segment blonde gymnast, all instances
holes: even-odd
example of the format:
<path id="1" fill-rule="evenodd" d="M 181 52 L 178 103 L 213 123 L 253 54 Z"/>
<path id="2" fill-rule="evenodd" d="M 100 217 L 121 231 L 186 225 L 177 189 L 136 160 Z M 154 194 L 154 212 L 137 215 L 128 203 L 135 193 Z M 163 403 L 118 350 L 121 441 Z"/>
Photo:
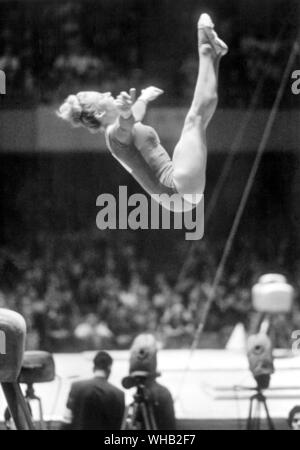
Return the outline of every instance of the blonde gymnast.
<path id="1" fill-rule="evenodd" d="M 178 204 L 170 206 L 171 202 L 162 203 L 165 207 L 178 211 L 183 211 L 191 209 L 201 201 L 205 186 L 205 178 L 207 154 L 206 129 L 216 109 L 218 98 L 217 91 L 219 64 L 221 57 L 227 53 L 228 49 L 225 43 L 221 41 L 214 30 L 214 25 L 207 14 L 202 14 L 198 22 L 198 34 L 199 68 L 195 90 L 191 106 L 186 117 L 179 141 L 175 147 L 172 160 L 161 144 L 156 131 L 151 127 L 142 124 L 148 104 L 162 94 L 162 90 L 155 87 L 149 87 L 144 90 L 136 101 L 136 89 L 131 89 L 129 93 L 123 92 L 115 99 L 110 93 L 84 92 L 69 96 L 65 102 L 60 108 L 58 113 L 61 118 L 70 122 L 74 127 L 83 126 L 94 132 L 104 132 L 108 149 L 112 154 L 132 175 L 149 194 L 167 194 L 166 198 L 176 193 L 183 200 Z"/>

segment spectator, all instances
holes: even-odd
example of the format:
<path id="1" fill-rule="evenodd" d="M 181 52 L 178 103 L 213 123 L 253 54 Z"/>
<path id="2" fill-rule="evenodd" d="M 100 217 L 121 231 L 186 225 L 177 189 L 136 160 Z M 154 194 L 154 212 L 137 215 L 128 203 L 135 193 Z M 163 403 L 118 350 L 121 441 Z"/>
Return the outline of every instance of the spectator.
<path id="1" fill-rule="evenodd" d="M 67 404 L 67 409 L 64 423 L 62 429 L 83 430 L 117 430 L 121 428 L 122 421 L 125 409 L 125 402 L 123 392 L 108 382 L 113 361 L 112 358 L 105 352 L 99 351 L 94 359 L 94 377 L 91 379 L 77 382 L 72 385 Z"/>
<path id="2" fill-rule="evenodd" d="M 298 405 L 297 405 L 289 412 L 288 423 L 289 426 L 291 430 L 300 430 L 300 406 Z"/>

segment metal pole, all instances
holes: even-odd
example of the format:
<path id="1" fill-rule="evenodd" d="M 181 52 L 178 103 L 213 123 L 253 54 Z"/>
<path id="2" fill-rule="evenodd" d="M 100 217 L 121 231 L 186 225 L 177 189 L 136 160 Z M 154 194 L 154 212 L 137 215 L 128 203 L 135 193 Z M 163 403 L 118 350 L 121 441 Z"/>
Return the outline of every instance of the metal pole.
<path id="1" fill-rule="evenodd" d="M 23 395 L 20 387 L 18 383 L 14 382 L 15 383 L 2 383 L 2 387 L 7 403 L 9 409 L 12 417 L 15 423 L 17 430 L 34 430 L 35 428 L 32 420 L 31 415 Z"/>

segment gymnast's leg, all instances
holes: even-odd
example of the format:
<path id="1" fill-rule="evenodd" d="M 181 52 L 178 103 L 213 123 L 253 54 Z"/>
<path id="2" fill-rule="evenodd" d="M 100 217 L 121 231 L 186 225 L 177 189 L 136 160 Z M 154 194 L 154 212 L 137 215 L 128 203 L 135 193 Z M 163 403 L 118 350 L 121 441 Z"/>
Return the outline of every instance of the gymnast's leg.
<path id="1" fill-rule="evenodd" d="M 193 100 L 190 109 L 186 117 L 184 125 L 180 139 L 174 150 L 173 159 L 173 165 L 174 171 L 173 178 L 176 188 L 180 194 L 190 194 L 195 195 L 204 193 L 207 152 L 206 137 L 206 129 L 216 109 L 218 98 L 217 92 L 218 76 L 218 71 L 220 59 L 227 51 L 226 45 L 218 39 L 213 29 L 213 25 L 210 19 L 207 15 L 202 15 L 198 23 L 199 70 Z M 200 200 L 193 201 L 194 204 Z"/>

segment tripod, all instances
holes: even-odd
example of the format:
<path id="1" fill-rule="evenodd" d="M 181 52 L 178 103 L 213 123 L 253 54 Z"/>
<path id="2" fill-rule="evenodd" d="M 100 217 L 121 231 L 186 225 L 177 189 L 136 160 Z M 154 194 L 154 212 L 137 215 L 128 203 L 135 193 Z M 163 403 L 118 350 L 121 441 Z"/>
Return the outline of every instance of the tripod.
<path id="1" fill-rule="evenodd" d="M 32 419 L 28 403 L 24 396 L 20 387 L 19 383 L 15 382 L 2 382 L 2 388 L 7 401 L 8 408 L 15 424 L 17 430 L 34 430 L 35 428 Z"/>
<path id="2" fill-rule="evenodd" d="M 247 430 L 259 430 L 261 423 L 261 418 L 260 414 L 261 410 L 261 407 L 263 407 L 265 411 L 269 430 L 275 430 L 275 427 L 270 415 L 267 404 L 266 398 L 261 389 L 258 386 L 256 389 L 256 393 L 250 398 L 250 402 L 249 413 L 247 421 Z M 254 401 L 256 408 L 255 413 L 253 413 L 254 407 Z"/>
<path id="3" fill-rule="evenodd" d="M 134 396 L 134 401 L 126 409 L 122 425 L 122 430 L 157 430 L 157 428 L 152 405 L 149 399 L 149 396 L 146 388 L 144 384 L 137 384 L 137 390 Z"/>
<path id="4" fill-rule="evenodd" d="M 37 401 L 38 405 L 39 415 L 39 424 L 40 430 L 46 430 L 46 426 L 44 421 L 42 403 L 40 397 L 36 396 L 34 389 L 34 387 L 32 383 L 28 383 L 30 384 L 27 384 L 27 387 L 25 395 L 25 399 L 28 403 L 30 406 L 30 402 L 33 401 Z"/>

